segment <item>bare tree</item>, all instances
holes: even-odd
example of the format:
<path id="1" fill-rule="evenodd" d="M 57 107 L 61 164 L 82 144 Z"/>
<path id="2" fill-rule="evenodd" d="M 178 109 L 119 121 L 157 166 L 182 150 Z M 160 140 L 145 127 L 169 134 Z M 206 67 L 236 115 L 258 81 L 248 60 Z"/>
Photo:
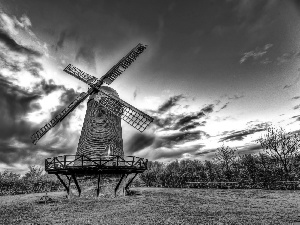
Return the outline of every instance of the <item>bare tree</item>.
<path id="1" fill-rule="evenodd" d="M 232 167 L 235 162 L 236 158 L 235 151 L 236 153 L 237 149 L 234 149 L 227 146 L 225 147 L 223 143 L 223 146 L 219 148 L 217 148 L 217 152 L 215 154 L 214 160 L 218 161 L 220 162 L 222 167 L 223 173 L 229 181 L 232 177 Z"/>
<path id="2" fill-rule="evenodd" d="M 242 169 L 241 167 L 241 170 L 246 171 L 245 172 L 248 178 L 249 179 L 253 182 L 251 183 L 256 183 L 257 170 L 256 159 L 255 155 L 249 154 L 239 155 L 239 161 L 241 165 Z M 239 171 L 241 172 L 243 171 Z"/>
<path id="3" fill-rule="evenodd" d="M 299 153 L 300 141 L 300 137 L 299 133 L 288 133 L 282 128 L 277 129 L 272 127 L 267 129 L 267 134 L 263 137 L 261 137 L 258 141 L 266 153 L 278 161 L 282 167 L 285 175 L 285 179 L 289 179 L 291 171 L 292 171 L 295 158 Z"/>

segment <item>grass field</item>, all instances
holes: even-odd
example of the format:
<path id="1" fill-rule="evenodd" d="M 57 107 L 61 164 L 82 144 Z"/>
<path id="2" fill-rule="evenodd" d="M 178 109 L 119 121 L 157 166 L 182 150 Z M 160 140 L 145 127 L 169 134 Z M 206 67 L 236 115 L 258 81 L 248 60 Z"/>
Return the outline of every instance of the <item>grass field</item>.
<path id="1" fill-rule="evenodd" d="M 128 224 L 126 225 L 135 224 L 300 224 L 300 191 L 243 190 L 237 189 L 226 190 L 222 189 L 201 189 L 145 188 L 132 188 L 138 195 L 114 198 L 77 198 L 65 199 L 66 192 L 55 192 L 47 194 L 55 201 L 47 204 L 37 202 L 44 193 L 13 196 L 4 196 L 0 197 L 0 224 Z"/>

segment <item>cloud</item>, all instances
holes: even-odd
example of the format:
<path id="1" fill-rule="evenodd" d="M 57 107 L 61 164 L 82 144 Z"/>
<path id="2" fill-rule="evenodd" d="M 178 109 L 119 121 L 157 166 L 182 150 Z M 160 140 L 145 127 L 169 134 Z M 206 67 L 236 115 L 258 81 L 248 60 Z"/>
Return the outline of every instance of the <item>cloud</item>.
<path id="1" fill-rule="evenodd" d="M 277 59 L 277 64 L 280 65 L 296 59 L 299 58 L 300 58 L 300 51 L 293 51 L 285 53 L 278 57 L 277 57 L 276 61 Z"/>
<path id="2" fill-rule="evenodd" d="M 163 113 L 169 110 L 174 106 L 175 106 L 177 102 L 178 102 L 185 97 L 182 95 L 177 95 L 172 97 L 171 97 L 164 103 L 158 108 L 158 112 L 161 113 Z"/>
<path id="3" fill-rule="evenodd" d="M 292 118 L 297 120 L 294 121 L 300 121 L 300 115 L 295 116 L 291 117 Z"/>
<path id="4" fill-rule="evenodd" d="M 58 41 L 56 45 L 56 50 L 60 49 L 58 48 L 63 48 L 63 45 L 65 40 L 66 32 L 64 31 L 63 30 L 60 34 L 59 40 Z"/>
<path id="5" fill-rule="evenodd" d="M 300 108 L 300 104 L 299 104 L 295 106 L 292 108 L 295 110 Z"/>
<path id="6" fill-rule="evenodd" d="M 75 58 L 76 61 L 82 61 L 87 64 L 94 69 L 95 69 L 96 66 L 95 53 L 92 47 L 85 46 L 81 46 L 78 51 Z"/>
<path id="7" fill-rule="evenodd" d="M 233 7 L 233 11 L 236 15 L 238 19 L 234 20 L 238 23 L 237 29 L 241 32 L 246 32 L 247 38 L 253 40 L 257 40 L 262 41 L 266 36 L 266 28 L 268 29 L 270 22 L 273 16 L 269 13 L 275 11 L 279 1 L 277 0 L 254 1 L 248 0 L 227 0 Z"/>
<path id="8" fill-rule="evenodd" d="M 263 149 L 260 144 L 253 144 L 249 145 L 246 145 L 241 148 L 238 149 L 238 153 L 241 154 L 253 154 L 257 153 Z"/>
<path id="9" fill-rule="evenodd" d="M 300 4 L 299 0 L 293 0 L 292 2 L 294 3 L 295 7 L 298 11 L 299 15 L 300 13 Z"/>
<path id="10" fill-rule="evenodd" d="M 185 158 L 185 154 L 188 153 L 192 154 L 205 146 L 200 144 L 196 144 L 198 145 L 193 145 L 185 147 L 178 147 L 170 149 L 171 148 L 164 148 L 164 147 L 157 149 L 150 155 L 149 156 L 154 159 L 152 160 L 165 159 L 172 159 Z"/>
<path id="11" fill-rule="evenodd" d="M 242 141 L 246 137 L 249 135 L 259 132 L 264 131 L 269 127 L 270 127 L 272 123 L 270 122 L 256 123 L 259 121 L 250 121 L 246 124 L 250 127 L 248 129 L 244 130 L 234 131 L 236 130 L 230 131 L 226 131 L 221 134 L 222 136 L 225 135 L 225 137 L 220 138 L 219 142 L 228 141 Z"/>
<path id="12" fill-rule="evenodd" d="M 262 128 L 258 128 L 253 127 L 253 128 L 245 130 L 236 131 L 229 133 L 231 134 L 226 136 L 222 138 L 221 138 L 219 142 L 228 141 L 228 140 L 231 141 L 239 141 L 243 140 L 246 136 L 253 134 L 257 132 L 263 131 L 266 129 Z"/>
<path id="13" fill-rule="evenodd" d="M 205 113 L 209 113 L 213 112 L 214 105 L 212 104 L 209 105 L 201 109 L 201 112 Z"/>
<path id="14" fill-rule="evenodd" d="M 10 34 L 13 34 L 14 35 L 18 33 L 18 30 L 16 28 L 15 20 L 14 20 L 6 14 L 0 11 L 0 21 L 1 29 Z"/>
<path id="15" fill-rule="evenodd" d="M 193 122 L 193 123 L 188 125 L 181 128 L 180 131 L 187 131 L 198 127 L 199 125 L 200 127 L 200 123 L 198 122 Z"/>
<path id="16" fill-rule="evenodd" d="M 272 63 L 272 59 L 271 61 L 268 57 L 260 61 L 261 64 L 266 64 L 264 65 Z"/>
<path id="17" fill-rule="evenodd" d="M 154 143 L 155 137 L 154 135 L 151 135 L 143 133 L 135 133 L 130 139 L 128 143 L 125 144 L 124 148 L 124 152 L 129 155 L 131 155 L 145 148 L 150 146 Z"/>
<path id="18" fill-rule="evenodd" d="M 283 88 L 284 89 L 289 88 L 295 85 L 299 82 L 300 78 L 300 69 L 297 70 L 299 71 L 298 75 L 294 81 L 290 84 L 285 85 Z"/>
<path id="19" fill-rule="evenodd" d="M 24 54 L 29 55 L 35 56 L 39 56 L 43 55 L 41 53 L 37 51 L 24 46 L 20 45 L 14 40 L 6 33 L 2 30 L 0 30 L 0 41 L 6 45 L 9 49 L 10 50 L 15 52 Z"/>
<path id="20" fill-rule="evenodd" d="M 172 114 L 161 116 L 162 115 L 151 116 L 155 119 L 154 120 L 153 124 L 157 125 L 160 128 L 164 130 L 178 130 L 182 131 L 192 129 L 190 125 L 193 125 L 196 129 L 197 125 L 201 126 L 202 125 L 200 123 L 196 122 L 194 122 L 194 120 L 199 119 L 205 116 L 205 115 L 202 111 L 198 113 L 192 113 L 185 115 L 178 115 Z M 203 122 L 202 126 L 204 126 Z"/>
<path id="21" fill-rule="evenodd" d="M 175 127 L 177 128 L 185 125 L 194 120 L 199 118 L 198 115 L 188 115 L 183 117 L 176 123 Z"/>
<path id="22" fill-rule="evenodd" d="M 136 99 L 137 95 L 137 90 L 136 88 L 133 94 L 134 101 Z"/>
<path id="23" fill-rule="evenodd" d="M 228 106 L 229 102 L 228 102 L 222 106 L 218 111 L 215 112 L 217 112 L 221 111 L 221 110 L 226 108 Z"/>
<path id="24" fill-rule="evenodd" d="M 244 95 L 238 95 L 236 94 L 232 97 L 228 97 L 228 99 L 232 100 L 236 100 L 244 97 Z"/>
<path id="25" fill-rule="evenodd" d="M 268 52 L 266 51 L 274 45 L 272 44 L 266 44 L 263 48 L 258 47 L 254 50 L 244 53 L 242 58 L 240 60 L 240 64 L 244 63 L 249 58 L 253 58 L 253 60 L 259 59 L 260 58 Z"/>
<path id="26" fill-rule="evenodd" d="M 77 30 L 73 28 L 67 28 L 69 29 L 65 29 L 60 32 L 58 41 L 57 41 L 56 45 L 53 46 L 56 51 L 58 51 L 58 50 L 63 48 L 66 41 L 67 40 L 75 40 L 77 41 L 79 37 Z"/>
<path id="27" fill-rule="evenodd" d="M 176 130 L 180 128 L 180 130 L 182 129 L 184 130 L 188 127 L 186 126 L 187 124 L 189 129 L 191 126 L 193 126 L 196 127 L 198 123 L 200 126 L 200 123 L 193 121 L 199 119 L 207 115 L 201 110 L 199 113 L 192 113 L 185 115 L 181 115 L 179 118 L 176 122 L 174 120 L 173 124 L 174 124 L 171 128 Z M 192 123 L 192 124 L 189 123 L 193 122 Z"/>
<path id="28" fill-rule="evenodd" d="M 293 85 L 291 83 L 290 85 L 286 85 L 282 88 L 285 89 L 289 88 Z"/>
<path id="29" fill-rule="evenodd" d="M 48 137 L 41 140 L 41 144 L 36 146 L 31 143 L 30 136 L 48 121 L 46 121 L 50 116 L 57 113 L 75 98 L 79 93 L 73 89 L 68 89 L 62 85 L 56 85 L 53 80 L 46 81 L 43 76 L 44 70 L 43 64 L 38 61 L 42 54 L 30 48 L 17 43 L 15 39 L 9 35 L 5 29 L 0 30 L 0 90 L 0 111 L 1 115 L 0 120 L 1 125 L 0 134 L 0 163 L 13 166 L 17 163 L 25 165 L 28 164 L 43 164 L 44 158 L 54 156 L 61 153 L 69 154 L 73 152 L 80 133 L 68 130 L 72 116 L 68 116 L 64 121 L 47 133 Z M 43 114 L 43 120 L 41 124 L 33 123 L 29 118 L 31 114 L 38 113 L 42 110 L 40 103 L 46 96 L 57 91 L 61 93 L 58 100 L 57 105 L 53 104 L 54 112 Z M 31 26 L 30 20 L 25 17 L 20 18 L 24 28 Z M 53 131 L 56 131 L 55 135 L 53 135 Z"/>
<path id="30" fill-rule="evenodd" d="M 52 82 L 51 85 L 43 84 L 39 87 L 48 87 L 44 89 L 42 88 L 29 91 L 13 84 L 4 77 L 0 75 L 0 93 L 1 97 L 0 102 L 0 111 L 2 116 L 0 118 L 1 127 L 0 132 L 0 163 L 10 164 L 23 162 L 24 163 L 35 163 L 42 164 L 44 161 L 39 161 L 36 155 L 39 153 L 47 153 L 47 157 L 49 154 L 70 153 L 75 149 L 61 142 L 61 148 L 53 148 L 52 146 L 55 142 L 49 139 L 48 144 L 44 144 L 42 148 L 35 146 L 31 143 L 30 136 L 44 124 L 40 125 L 33 124 L 26 119 L 28 114 L 40 109 L 40 105 L 36 102 L 41 99 L 45 93 L 49 93 L 52 91 L 59 89 L 64 89 L 60 86 L 56 87 Z M 66 106 L 66 102 L 69 101 L 78 94 L 73 90 L 68 90 L 63 93 L 60 104 L 55 111 L 51 113 L 53 115 L 60 112 L 60 110 Z M 60 135 L 71 138 L 68 141 L 72 140 L 76 135 L 72 134 L 74 137 L 69 137 L 68 132 L 66 129 L 69 126 L 70 118 L 66 118 L 63 123 L 56 126 L 54 130 L 58 131 L 58 136 Z"/>
<path id="31" fill-rule="evenodd" d="M 161 136 L 158 136 L 156 141 L 154 145 L 156 149 L 157 148 L 164 147 L 170 148 L 174 147 L 176 145 L 180 145 L 189 142 L 197 140 L 200 140 L 204 135 L 205 137 L 209 136 L 206 132 L 202 131 L 187 131 L 185 132 L 176 132 Z"/>
<path id="32" fill-rule="evenodd" d="M 159 132 L 172 130 L 175 131 L 175 130 L 180 131 L 187 131 L 193 129 L 195 129 L 201 126 L 205 126 L 206 122 L 207 121 L 195 121 L 204 117 L 213 112 L 214 106 L 214 104 L 210 104 L 204 107 L 198 112 L 192 112 L 185 114 L 172 114 L 174 113 L 164 114 L 164 112 L 171 109 L 180 99 L 185 98 L 183 95 L 176 95 L 178 96 L 174 96 L 169 99 L 158 108 L 158 110 L 151 110 L 147 112 L 154 118 L 153 126 L 154 125 L 158 126 L 157 127 Z M 181 108 L 185 108 L 187 107 L 183 107 Z"/>
<path id="33" fill-rule="evenodd" d="M 153 114 L 152 116 L 154 119 L 153 124 L 157 125 L 160 128 L 167 129 L 171 129 L 171 126 L 172 128 L 176 120 L 179 116 L 177 115 L 171 114 L 169 115 L 164 116 L 158 115 L 154 116 Z"/>
<path id="34" fill-rule="evenodd" d="M 30 20 L 27 15 L 23 14 L 20 18 L 20 20 L 19 20 L 15 17 L 11 17 L 6 14 L 0 10 L 0 24 L 1 30 L 10 35 L 16 36 L 17 35 L 21 32 L 19 31 L 24 31 L 34 38 L 36 38 L 35 34 L 30 30 L 30 28 L 32 25 L 31 21 Z"/>
<path id="35" fill-rule="evenodd" d="M 200 151 L 194 154 L 197 156 L 203 156 L 209 154 L 211 154 L 217 151 L 217 149 L 208 149 L 210 150 L 206 150 Z"/>

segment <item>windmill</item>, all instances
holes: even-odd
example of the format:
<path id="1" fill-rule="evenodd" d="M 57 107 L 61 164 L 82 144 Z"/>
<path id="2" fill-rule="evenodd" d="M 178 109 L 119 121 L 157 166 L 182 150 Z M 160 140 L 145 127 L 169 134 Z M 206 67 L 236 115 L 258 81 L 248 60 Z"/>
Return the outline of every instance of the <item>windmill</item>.
<path id="1" fill-rule="evenodd" d="M 64 69 L 65 72 L 84 82 L 90 86 L 87 92 L 83 92 L 72 102 L 59 114 L 54 117 L 51 121 L 34 133 L 31 137 L 33 144 L 35 144 L 52 128 L 60 122 L 70 113 L 82 102 L 89 96 L 95 93 L 99 92 L 99 104 L 106 108 L 111 112 L 122 119 L 129 124 L 141 132 L 143 132 L 146 128 L 153 120 L 153 118 L 137 109 L 119 98 L 115 96 L 110 94 L 106 91 L 100 89 L 104 81 L 108 86 L 129 67 L 134 60 L 146 49 L 146 45 L 139 44 L 134 48 L 124 57 L 116 64 L 104 75 L 99 79 L 84 72 L 74 66 L 70 64 Z"/>
<path id="2" fill-rule="evenodd" d="M 133 160 L 127 161 L 124 159 L 122 135 L 121 120 L 122 119 L 142 133 L 153 120 L 153 118 L 120 99 L 116 91 L 107 86 L 101 86 L 105 83 L 109 85 L 128 68 L 145 49 L 147 45 L 139 44 L 124 57 L 99 79 L 84 72 L 70 64 L 63 71 L 84 82 L 90 86 L 87 92 L 83 92 L 60 113 L 53 118 L 45 125 L 37 131 L 31 137 L 32 143 L 35 144 L 52 128 L 60 122 L 82 102 L 89 97 L 87 110 L 76 154 L 73 160 L 68 160 L 68 156 L 61 156 L 45 159 L 45 170 L 51 174 L 55 174 L 64 186 L 69 194 L 71 177 L 74 181 L 80 194 L 81 190 L 76 179 L 76 175 L 89 174 L 98 174 L 98 183 L 97 196 L 99 196 L 99 191 L 100 173 L 114 173 L 123 174 L 115 189 L 115 194 L 125 176 L 125 178 L 132 173 L 136 173 L 129 180 L 125 186 L 126 190 L 137 174 L 143 172 L 147 167 L 147 161 L 142 158 L 131 156 Z M 69 188 L 59 176 L 59 174 L 66 175 L 69 181 Z M 103 156 L 109 156 L 108 159 Z"/>

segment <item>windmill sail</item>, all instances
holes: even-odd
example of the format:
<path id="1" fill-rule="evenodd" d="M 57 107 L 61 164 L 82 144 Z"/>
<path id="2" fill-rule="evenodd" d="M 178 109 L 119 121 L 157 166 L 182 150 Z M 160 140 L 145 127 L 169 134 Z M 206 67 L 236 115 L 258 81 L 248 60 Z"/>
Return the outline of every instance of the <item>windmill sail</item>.
<path id="1" fill-rule="evenodd" d="M 65 72 L 84 82 L 92 87 L 98 86 L 98 87 L 102 85 L 103 81 L 107 84 L 110 85 L 118 76 L 122 74 L 141 53 L 146 49 L 146 45 L 139 44 L 134 48 L 124 57 L 115 65 L 103 76 L 99 79 L 93 76 L 88 74 L 74 66 L 70 64 L 64 69 Z"/>
<path id="2" fill-rule="evenodd" d="M 86 73 L 85 72 L 70 64 L 62 71 L 64 71 L 69 74 L 80 80 L 93 87 L 99 80 L 95 77 Z"/>
<path id="3" fill-rule="evenodd" d="M 145 50 L 147 46 L 145 45 L 139 44 L 134 48 L 124 57 L 114 66 L 102 77 L 101 78 L 105 83 L 109 85 L 119 76 L 130 66 L 132 62 L 134 62 L 139 55 Z"/>
<path id="4" fill-rule="evenodd" d="M 57 124 L 60 122 L 71 112 L 83 101 L 94 91 L 93 89 L 89 89 L 87 93 L 83 92 L 66 108 L 59 114 L 57 115 L 49 122 L 43 127 L 41 128 L 32 135 L 31 138 L 33 144 L 36 144 L 40 138 L 44 135 L 52 128 Z"/>
<path id="5" fill-rule="evenodd" d="M 147 45 L 139 44 L 134 48 L 124 57 L 115 65 L 103 76 L 99 79 L 84 72 L 74 66 L 70 64 L 64 69 L 64 71 L 78 79 L 86 83 L 91 87 L 87 93 L 82 93 L 66 108 L 62 112 L 56 116 L 48 123 L 43 127 L 34 133 L 31 137 L 33 143 L 36 144 L 40 138 L 44 135 L 53 127 L 59 122 L 60 122 L 71 112 L 83 101 L 91 94 L 98 91 L 102 97 L 99 99 L 99 103 L 116 115 L 120 117 L 129 124 L 136 128 L 142 133 L 146 128 L 153 120 L 151 117 L 135 108 L 129 104 L 116 97 L 102 91 L 100 88 L 103 82 L 110 84 L 128 68 L 145 49 L 146 49 Z"/>
<path id="6" fill-rule="evenodd" d="M 126 122 L 141 132 L 143 132 L 147 127 L 153 120 L 153 118 L 137 109 L 124 101 L 115 96 L 111 95 L 103 90 L 101 89 L 98 94 L 95 98 L 94 100 L 99 102 L 99 104 L 106 108 L 114 114 L 120 117 Z"/>

